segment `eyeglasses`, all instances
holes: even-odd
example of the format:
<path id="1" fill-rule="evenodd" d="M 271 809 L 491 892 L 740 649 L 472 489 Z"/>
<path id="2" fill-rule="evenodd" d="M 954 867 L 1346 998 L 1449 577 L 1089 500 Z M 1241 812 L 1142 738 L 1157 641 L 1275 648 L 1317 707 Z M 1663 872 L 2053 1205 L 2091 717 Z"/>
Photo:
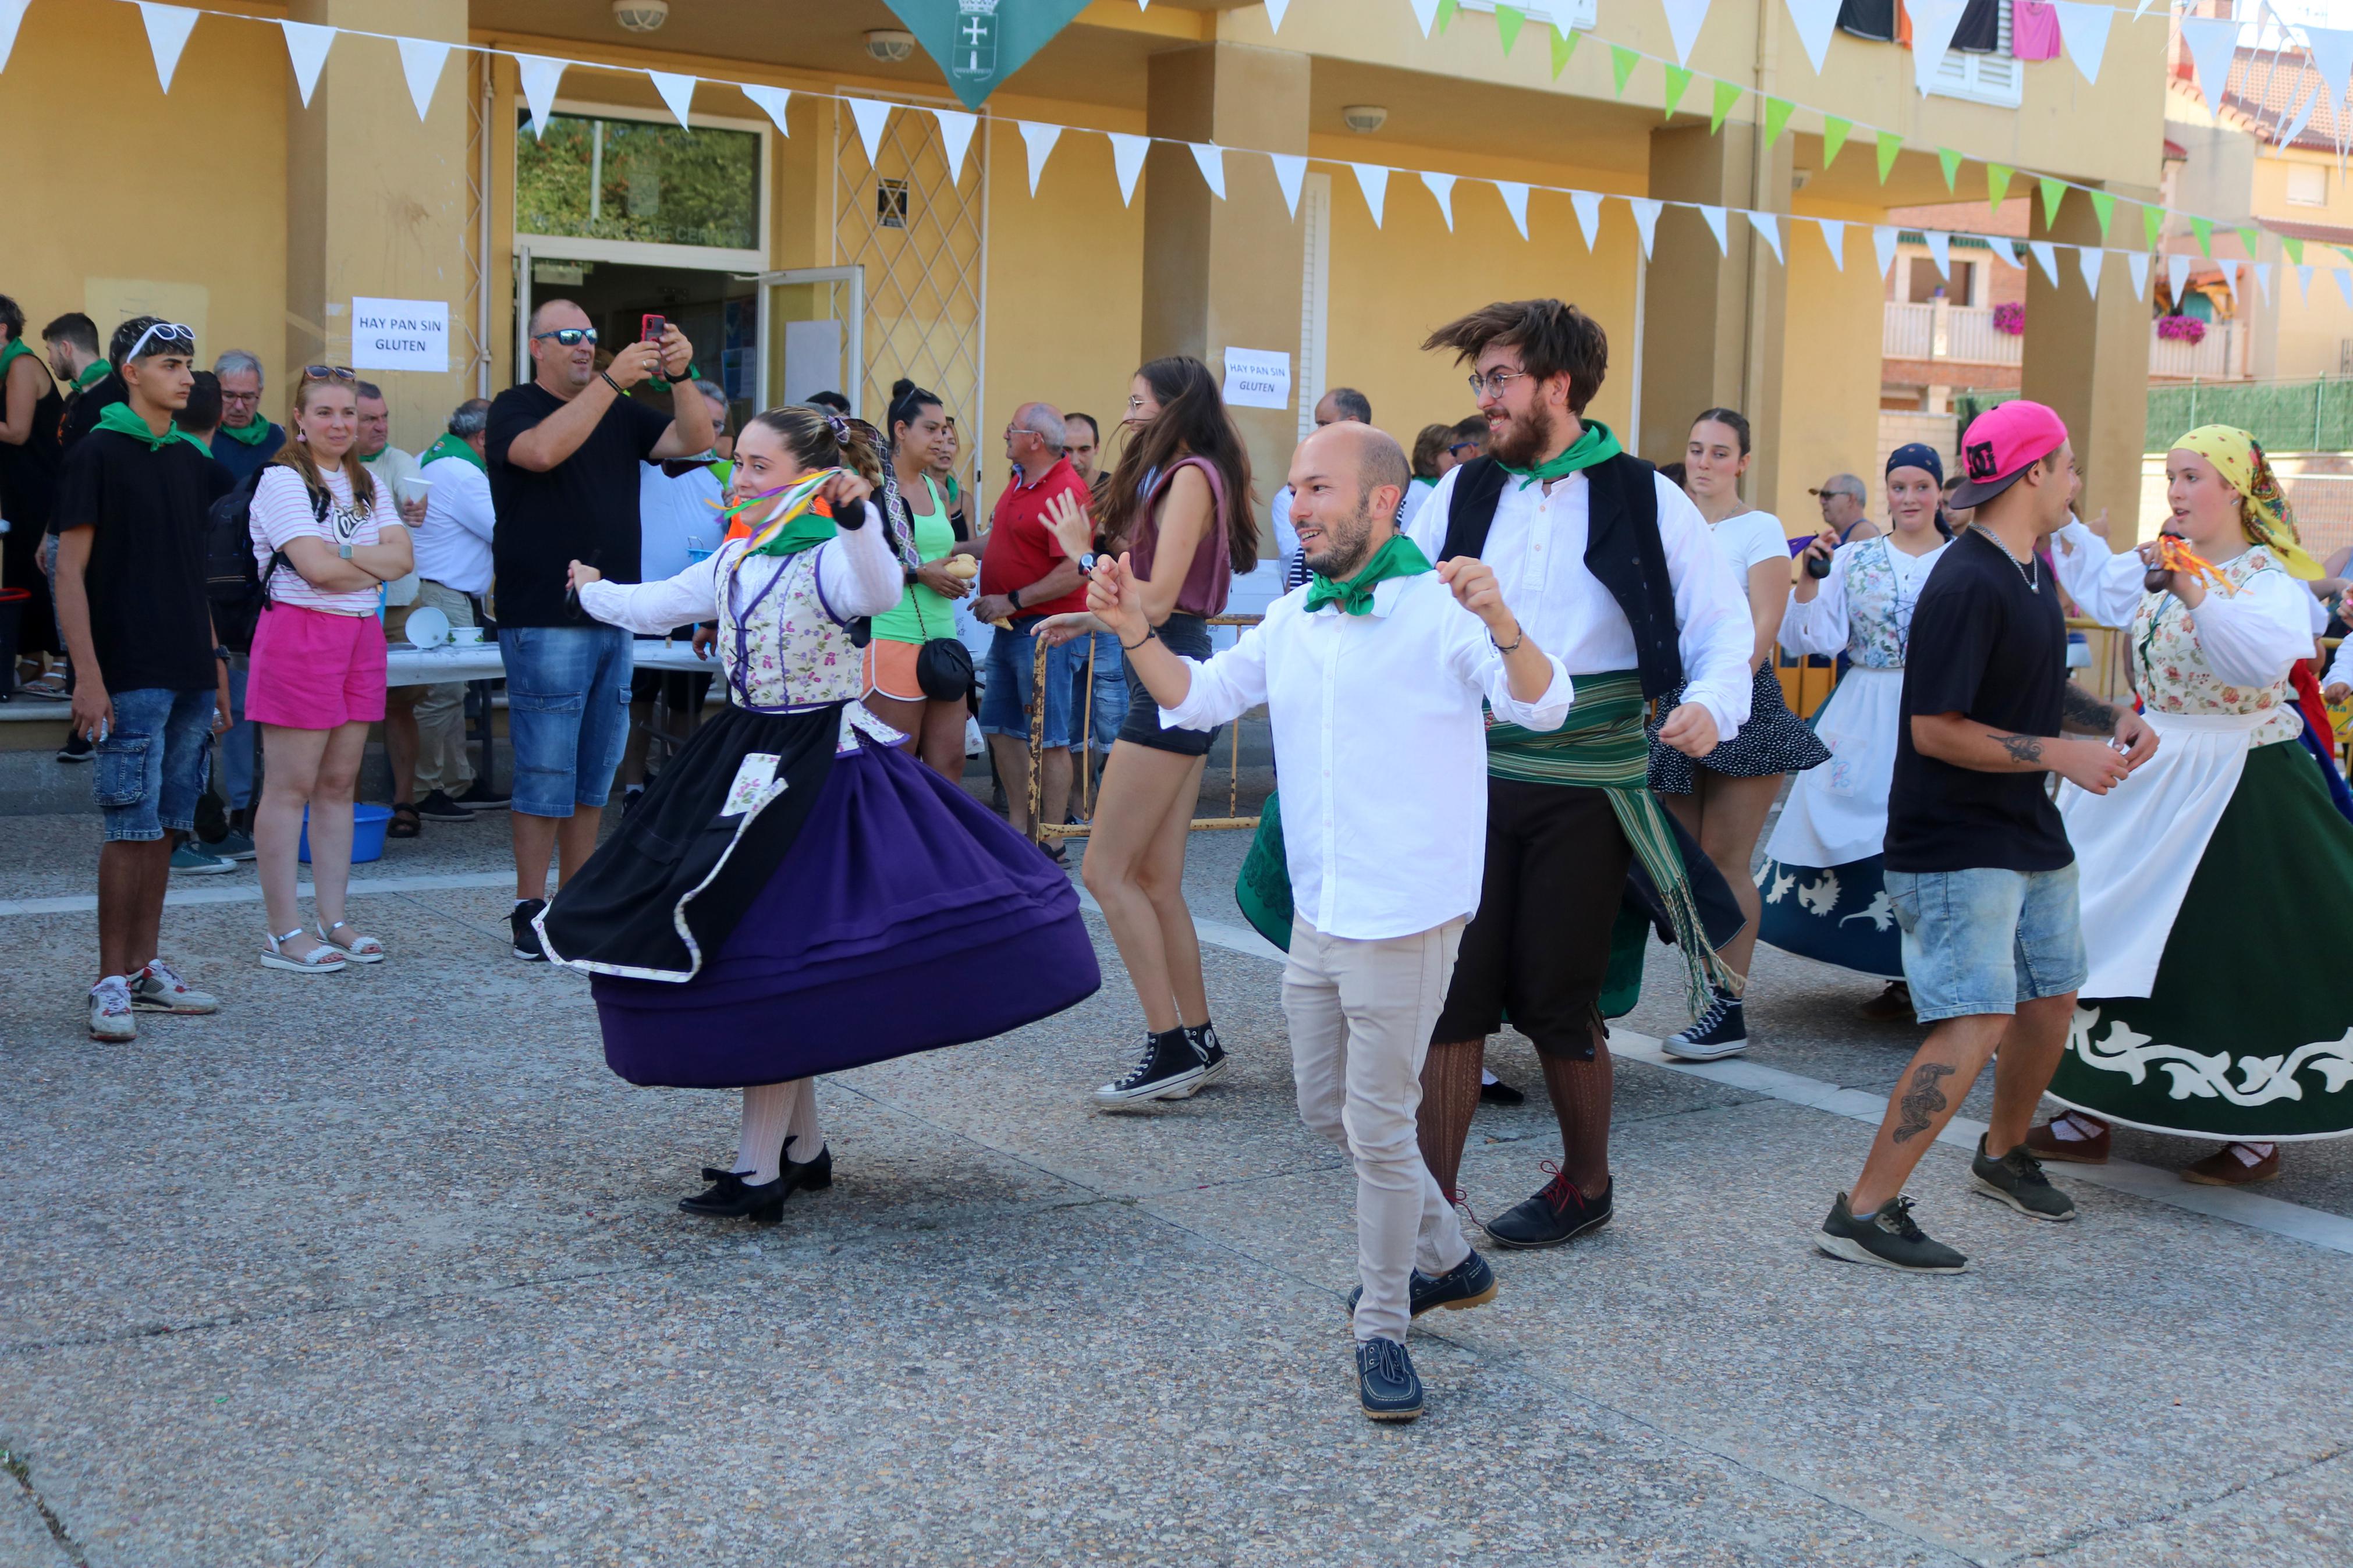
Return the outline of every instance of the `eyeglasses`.
<path id="1" fill-rule="evenodd" d="M 342 383 L 355 383 L 357 379 L 354 371 L 348 367 L 312 364 L 304 366 L 300 374 L 302 381 L 332 381 Z"/>
<path id="2" fill-rule="evenodd" d="M 534 341 L 553 339 L 561 346 L 573 347 L 585 342 L 594 345 L 599 339 L 595 328 L 563 328 L 533 334 Z"/>
<path id="3" fill-rule="evenodd" d="M 125 361 L 137 360 L 151 341 L 162 345 L 179 345 L 193 354 L 195 339 L 194 330 L 188 325 L 158 321 L 151 325 L 142 332 L 123 357 Z"/>
<path id="4" fill-rule="evenodd" d="M 1512 381 L 1526 376 L 1530 374 L 1525 371 L 1497 368 L 1483 374 L 1474 374 L 1468 377 L 1468 384 L 1475 397 L 1483 394 L 1498 398 L 1504 395 Z"/>

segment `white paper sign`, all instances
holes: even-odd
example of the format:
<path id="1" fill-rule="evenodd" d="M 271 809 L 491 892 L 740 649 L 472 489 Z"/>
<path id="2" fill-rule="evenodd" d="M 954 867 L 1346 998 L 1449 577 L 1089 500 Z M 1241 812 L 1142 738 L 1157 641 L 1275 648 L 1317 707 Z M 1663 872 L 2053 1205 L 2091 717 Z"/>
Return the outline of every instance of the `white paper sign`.
<path id="1" fill-rule="evenodd" d="M 1291 385 L 1290 354 L 1283 351 L 1264 351 L 1228 347 L 1225 352 L 1224 401 L 1230 406 L 1282 409 L 1289 407 Z"/>
<path id="2" fill-rule="evenodd" d="M 446 301 L 356 298 L 352 300 L 352 367 L 358 369 L 448 372 L 448 308 Z"/>

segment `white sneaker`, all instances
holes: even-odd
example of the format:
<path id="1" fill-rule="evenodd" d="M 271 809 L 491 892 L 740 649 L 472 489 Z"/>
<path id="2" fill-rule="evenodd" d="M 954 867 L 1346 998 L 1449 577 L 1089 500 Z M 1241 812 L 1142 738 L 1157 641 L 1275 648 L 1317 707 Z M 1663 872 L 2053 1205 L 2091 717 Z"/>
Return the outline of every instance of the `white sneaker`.
<path id="1" fill-rule="evenodd" d="M 157 958 L 129 981 L 129 990 L 135 1010 L 187 1015 L 204 1015 L 216 1012 L 218 1005 L 216 997 L 190 987 L 165 961 Z"/>
<path id="2" fill-rule="evenodd" d="M 129 982 L 122 976 L 106 976 L 90 990 L 90 1038 L 104 1043 L 121 1043 L 134 1040 L 138 1035 Z"/>

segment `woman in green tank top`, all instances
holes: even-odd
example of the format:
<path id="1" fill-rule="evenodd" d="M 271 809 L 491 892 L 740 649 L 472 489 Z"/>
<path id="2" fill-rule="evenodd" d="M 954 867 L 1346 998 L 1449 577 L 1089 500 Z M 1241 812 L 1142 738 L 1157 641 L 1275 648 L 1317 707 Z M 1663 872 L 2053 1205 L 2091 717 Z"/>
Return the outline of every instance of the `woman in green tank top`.
<path id="1" fill-rule="evenodd" d="M 948 503 L 929 472 L 944 429 L 942 404 L 935 395 L 902 379 L 895 384 L 887 424 L 893 466 L 920 566 L 910 571 L 900 604 L 873 619 L 865 661 L 866 706 L 885 722 L 911 736 L 908 749 L 950 780 L 962 777 L 967 703 L 926 699 L 917 679 L 917 652 L 926 640 L 957 637 L 954 604 L 970 594 L 976 573 L 976 552 L 955 534 Z"/>

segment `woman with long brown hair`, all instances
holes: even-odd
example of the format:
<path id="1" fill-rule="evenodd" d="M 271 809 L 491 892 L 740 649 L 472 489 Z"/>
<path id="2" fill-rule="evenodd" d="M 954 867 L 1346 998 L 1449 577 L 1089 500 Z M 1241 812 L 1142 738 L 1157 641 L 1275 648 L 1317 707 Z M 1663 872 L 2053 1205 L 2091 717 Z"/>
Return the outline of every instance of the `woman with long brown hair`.
<path id="1" fill-rule="evenodd" d="M 1098 540 L 1104 553 L 1129 555 L 1153 637 L 1181 656 L 1205 660 L 1211 651 L 1208 618 L 1223 613 L 1232 577 L 1256 568 L 1259 544 L 1248 454 L 1210 371 L 1198 360 L 1178 354 L 1146 363 L 1132 379 L 1123 456 L 1087 511 L 1063 496 L 1048 518 L 1064 551 L 1089 567 Z M 1158 707 L 1129 671 L 1130 709 L 1107 761 L 1082 868 L 1085 884 L 1099 902 L 1144 1009 L 1148 1040 L 1133 1068 L 1093 1091 L 1096 1104 L 1114 1109 L 1155 1100 L 1187 1098 L 1224 1069 L 1226 1057 L 1209 1018 L 1198 940 L 1182 888 L 1188 830 L 1214 732 L 1162 727 Z M 1104 627 L 1090 614 L 1052 616 L 1039 627 L 1049 645 Z"/>

